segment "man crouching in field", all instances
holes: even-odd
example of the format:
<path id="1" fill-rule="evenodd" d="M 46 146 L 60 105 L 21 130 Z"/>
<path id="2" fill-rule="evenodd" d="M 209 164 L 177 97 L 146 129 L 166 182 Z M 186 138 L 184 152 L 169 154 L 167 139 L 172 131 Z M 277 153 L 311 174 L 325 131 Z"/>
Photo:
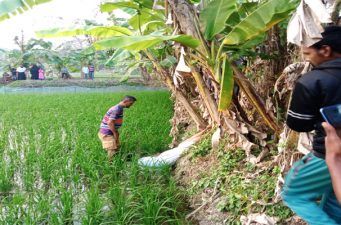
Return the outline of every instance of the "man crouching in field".
<path id="1" fill-rule="evenodd" d="M 98 135 L 98 136 L 102 143 L 103 148 L 108 152 L 108 157 L 110 161 L 111 161 L 114 154 L 118 152 L 120 144 L 119 143 L 119 135 L 118 130 L 121 126 L 123 122 L 123 116 L 124 108 L 128 108 L 134 104 L 136 100 L 136 98 L 132 96 L 125 96 L 121 101 L 120 103 L 116 105 L 111 107 L 106 113 L 101 123 L 100 128 Z"/>

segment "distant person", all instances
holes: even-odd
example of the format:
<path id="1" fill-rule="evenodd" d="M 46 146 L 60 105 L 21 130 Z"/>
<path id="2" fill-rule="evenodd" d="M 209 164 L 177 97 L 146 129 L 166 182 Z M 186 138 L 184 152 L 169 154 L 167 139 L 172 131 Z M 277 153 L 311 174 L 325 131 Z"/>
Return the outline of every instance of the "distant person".
<path id="1" fill-rule="evenodd" d="M 120 144 L 119 139 L 119 134 L 118 130 L 121 126 L 123 122 L 123 116 L 124 108 L 128 108 L 132 106 L 136 102 L 136 98 L 132 96 L 125 96 L 120 103 L 116 105 L 111 107 L 106 113 L 101 123 L 99 132 L 98 136 L 102 143 L 102 146 L 107 152 L 109 160 L 111 161 L 114 154 L 118 152 Z"/>
<path id="2" fill-rule="evenodd" d="M 17 69 L 16 72 L 16 76 L 18 80 L 26 80 L 26 69 L 23 65 L 22 63 Z"/>
<path id="3" fill-rule="evenodd" d="M 34 80 L 38 80 L 39 76 L 39 68 L 36 64 L 32 64 L 31 69 L 30 67 L 31 79 Z"/>
<path id="4" fill-rule="evenodd" d="M 307 132 L 314 131 L 313 142 L 313 151 L 294 164 L 287 174 L 284 185 L 282 195 L 283 200 L 293 211 L 310 225 L 334 225 L 341 224 L 341 206 L 337 200 L 333 190 L 330 174 L 325 159 L 325 135 L 324 130 L 321 124 L 324 121 L 319 111 L 320 108 L 341 103 L 341 27 L 335 26 L 328 26 L 322 34 L 322 39 L 311 46 L 302 47 L 302 52 L 306 60 L 313 65 L 313 69 L 296 81 L 287 117 L 287 125 L 292 129 L 298 132 Z"/>
<path id="5" fill-rule="evenodd" d="M 3 75 L 3 82 L 7 83 L 7 82 L 11 81 L 11 76 L 8 72 L 4 72 Z"/>
<path id="6" fill-rule="evenodd" d="M 12 76 L 12 80 L 14 81 L 17 80 L 17 69 L 13 67 L 11 67 L 10 70 Z"/>
<path id="7" fill-rule="evenodd" d="M 336 131 L 333 126 L 325 122 L 322 125 L 326 133 L 325 143 L 326 149 L 326 162 L 328 166 L 332 179 L 333 188 L 339 202 L 340 204 L 341 202 L 341 140 L 340 135 L 341 131 Z"/>
<path id="8" fill-rule="evenodd" d="M 84 65 L 82 68 L 82 73 L 84 74 L 84 78 L 87 79 L 88 79 L 89 73 L 89 69 L 87 65 Z"/>
<path id="9" fill-rule="evenodd" d="M 44 80 L 45 78 L 45 72 L 43 68 L 39 68 L 38 72 L 39 74 L 39 80 Z"/>
<path id="10" fill-rule="evenodd" d="M 61 69 L 61 71 L 62 79 L 66 79 L 69 78 L 69 71 L 68 70 L 64 65 Z"/>
<path id="11" fill-rule="evenodd" d="M 89 79 L 93 80 L 94 78 L 95 66 L 91 64 L 88 66 L 89 72 Z"/>

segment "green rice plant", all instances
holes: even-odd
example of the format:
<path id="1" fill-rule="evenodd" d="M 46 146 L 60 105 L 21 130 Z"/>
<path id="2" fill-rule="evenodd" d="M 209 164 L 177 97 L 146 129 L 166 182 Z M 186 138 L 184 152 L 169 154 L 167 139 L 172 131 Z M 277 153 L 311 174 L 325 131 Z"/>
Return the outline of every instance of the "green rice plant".
<path id="1" fill-rule="evenodd" d="M 22 194 L 14 194 L 14 195 L 6 197 L 7 198 L 2 199 L 1 203 L 3 204 L 6 213 L 2 214 L 1 215 L 1 222 L 3 222 L 3 224 L 23 224 L 24 218 L 26 214 L 27 209 L 24 205 L 29 203 L 27 196 Z"/>
<path id="2" fill-rule="evenodd" d="M 13 175 L 13 170 L 12 172 L 10 168 L 7 168 L 10 166 L 7 166 L 5 161 L 3 159 L 0 164 L 0 192 L 4 193 L 8 192 L 12 189 L 13 185 L 12 183 Z"/>
<path id="3" fill-rule="evenodd" d="M 171 139 L 168 134 L 170 130 L 169 118 L 173 115 L 169 92 L 164 91 L 150 92 L 60 94 L 10 94 L 0 95 L 0 112 L 4 112 L 0 120 L 0 152 L 5 153 L 0 156 L 0 161 L 5 163 L 0 169 L 1 181 L 0 185 L 9 184 L 1 188 L 14 192 L 13 196 L 1 200 L 1 207 L 6 208 L 6 214 L 0 216 L 0 221 L 6 224 L 65 224 L 77 222 L 88 224 L 184 224 L 184 210 L 182 197 L 172 181 L 169 167 L 158 170 L 143 169 L 138 166 L 137 161 L 142 155 L 151 155 L 167 149 Z M 124 123 L 120 130 L 121 147 L 119 152 L 109 164 L 106 153 L 102 148 L 97 136 L 100 121 L 108 108 L 117 103 L 125 95 L 131 95 L 136 96 L 138 100 L 134 106 L 125 111 Z"/>
<path id="4" fill-rule="evenodd" d="M 61 206 L 60 212 L 61 216 L 61 218 L 60 218 L 63 224 L 72 224 L 73 220 L 73 195 L 71 191 L 69 190 L 62 190 L 60 198 Z"/>
<path id="5" fill-rule="evenodd" d="M 138 210 L 136 206 L 134 205 L 133 196 L 131 192 L 127 186 L 121 186 L 117 184 L 113 184 L 108 193 L 108 199 L 109 199 L 112 206 L 111 207 L 109 219 L 108 223 L 113 224 L 122 225 L 133 224 L 137 220 L 139 215 L 137 211 Z"/>
<path id="6" fill-rule="evenodd" d="M 87 195 L 85 210 L 86 215 L 83 218 L 82 222 L 85 224 L 100 224 L 103 220 L 103 214 L 102 209 L 104 205 L 102 200 L 100 196 L 100 192 L 96 186 L 95 186 L 88 190 Z"/>
<path id="7" fill-rule="evenodd" d="M 155 224 L 155 225 L 164 223 L 169 217 L 169 215 L 174 213 L 174 209 L 171 206 L 173 200 L 172 197 L 168 198 L 165 198 L 164 193 L 164 187 L 159 185 L 155 184 L 148 187 L 149 188 L 142 187 L 136 192 L 136 196 L 139 200 L 138 206 L 140 213 L 140 220 L 141 224 Z"/>
<path id="8" fill-rule="evenodd" d="M 47 224 L 49 220 L 49 217 L 51 212 L 51 208 L 50 195 L 45 192 L 39 191 L 41 192 L 35 193 L 34 197 L 32 201 L 34 205 L 31 207 L 30 211 L 32 211 L 32 214 L 30 215 L 30 219 L 33 223 L 40 224 Z M 33 224 L 31 223 L 26 223 L 29 224 Z"/>

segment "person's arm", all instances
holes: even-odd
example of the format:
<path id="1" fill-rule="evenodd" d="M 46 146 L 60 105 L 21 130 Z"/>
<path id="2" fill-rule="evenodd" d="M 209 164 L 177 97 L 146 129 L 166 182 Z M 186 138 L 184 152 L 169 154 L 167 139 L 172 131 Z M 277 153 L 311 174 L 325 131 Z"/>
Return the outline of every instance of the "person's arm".
<path id="1" fill-rule="evenodd" d="M 326 149 L 326 162 L 330 172 L 334 191 L 339 202 L 341 203 L 341 140 L 333 126 L 325 122 L 321 124 L 324 128 L 326 133 L 325 141 Z"/>
<path id="2" fill-rule="evenodd" d="M 110 130 L 111 130 L 116 141 L 117 145 L 119 145 L 119 134 L 115 127 L 115 120 L 109 119 L 108 125 Z"/>
<path id="3" fill-rule="evenodd" d="M 297 82 L 295 86 L 287 115 L 287 125 L 293 130 L 300 132 L 308 132 L 314 130 L 314 126 L 316 122 L 316 114 L 318 114 L 318 109 L 317 102 L 318 97 L 311 90 L 301 83 Z"/>

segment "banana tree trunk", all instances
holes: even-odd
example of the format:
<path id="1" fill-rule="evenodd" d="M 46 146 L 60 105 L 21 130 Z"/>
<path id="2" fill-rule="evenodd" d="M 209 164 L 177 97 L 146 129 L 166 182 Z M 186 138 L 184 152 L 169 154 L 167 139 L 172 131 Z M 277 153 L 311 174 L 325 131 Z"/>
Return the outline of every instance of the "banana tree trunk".
<path id="1" fill-rule="evenodd" d="M 196 70 L 194 67 L 191 67 L 191 71 L 198 87 L 200 94 L 207 108 L 212 119 L 213 119 L 216 124 L 220 124 L 220 121 L 218 112 L 217 105 L 212 96 L 213 93 L 210 92 L 206 86 L 202 77 Z"/>
<path id="2" fill-rule="evenodd" d="M 209 50 L 205 41 L 201 34 L 199 26 L 198 19 L 196 15 L 196 10 L 192 4 L 190 4 L 188 0 L 168 0 L 169 5 L 179 25 L 179 27 L 182 33 L 193 36 L 201 41 L 201 45 L 198 48 L 199 51 L 207 55 L 208 55 L 210 51 Z"/>
<path id="3" fill-rule="evenodd" d="M 239 69 L 234 63 L 231 63 L 233 71 L 234 71 L 235 80 L 247 97 L 250 102 L 251 102 L 253 106 L 255 106 L 257 111 L 262 117 L 266 123 L 271 129 L 275 131 L 276 135 L 279 135 L 281 130 L 274 117 L 268 112 L 267 111 L 264 103 L 257 93 L 256 92 L 254 88 L 247 78 Z"/>
<path id="4" fill-rule="evenodd" d="M 160 64 L 156 61 L 152 54 L 150 54 L 147 50 L 143 52 L 145 53 L 145 55 L 149 58 L 158 72 L 161 78 L 179 101 L 185 108 L 193 120 L 197 125 L 198 130 L 204 129 L 207 127 L 207 123 L 205 121 L 195 109 L 194 107 L 180 90 L 177 90 L 172 81 L 168 75 L 168 72 L 164 70 Z"/>
<path id="5" fill-rule="evenodd" d="M 185 96 L 181 91 L 177 90 L 170 79 L 167 79 L 166 81 L 168 86 L 172 91 L 176 98 L 184 107 L 194 121 L 197 125 L 198 130 L 202 130 L 206 128 L 207 126 L 207 124 L 203 119 L 196 111 L 194 108 L 194 106 L 189 102 Z"/>
<path id="6" fill-rule="evenodd" d="M 198 48 L 199 52 L 208 56 L 210 52 L 204 39 L 201 34 L 199 27 L 198 18 L 197 18 L 194 6 L 186 0 L 168 0 L 169 5 L 174 15 L 182 33 L 193 36 L 201 41 L 201 44 Z M 216 103 L 212 97 L 210 90 L 207 87 L 203 79 L 203 74 L 197 72 L 196 68 L 193 65 L 191 68 L 192 74 L 198 88 L 199 88 L 199 92 L 207 108 L 212 119 L 216 124 L 220 124 L 219 116 L 217 107 Z"/>

